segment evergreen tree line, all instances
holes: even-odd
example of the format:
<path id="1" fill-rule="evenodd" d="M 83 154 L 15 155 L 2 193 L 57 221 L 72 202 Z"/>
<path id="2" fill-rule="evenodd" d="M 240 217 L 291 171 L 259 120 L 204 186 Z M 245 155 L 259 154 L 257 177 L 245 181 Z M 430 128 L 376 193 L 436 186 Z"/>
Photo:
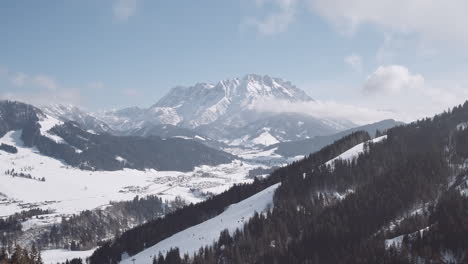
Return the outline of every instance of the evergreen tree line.
<path id="1" fill-rule="evenodd" d="M 42 215 L 49 214 L 53 212 L 50 210 L 46 210 L 39 208 L 35 208 L 19 212 L 4 218 L 0 218 L 0 245 L 4 247 L 12 247 L 16 239 L 22 232 L 22 226 L 21 222 L 23 222 L 34 217 L 38 218 Z"/>
<path id="2" fill-rule="evenodd" d="M 96 250 L 96 251 L 90 259 L 91 263 L 118 263 L 121 259 L 122 254 L 127 253 L 131 255 L 135 254 L 145 249 L 178 232 L 207 220 L 223 212 L 225 208 L 231 204 L 236 203 L 278 182 L 287 177 L 290 172 L 290 167 L 307 167 L 309 163 L 313 163 L 320 164 L 338 155 L 354 145 L 369 139 L 371 137 L 365 132 L 356 132 L 340 140 L 336 141 L 333 145 L 313 154 L 310 155 L 305 159 L 274 171 L 270 176 L 264 179 L 255 179 L 253 183 L 236 185 L 224 192 L 195 205 L 191 204 L 181 209 L 167 215 L 163 218 L 157 219 L 127 231 L 113 241 L 106 243 Z"/>
<path id="3" fill-rule="evenodd" d="M 18 151 L 19 150 L 15 147 L 7 144 L 1 143 L 0 146 L 0 150 L 2 150 L 9 153 L 14 154 L 16 154 Z"/>
<path id="4" fill-rule="evenodd" d="M 114 202 L 110 202 L 111 206 L 104 209 L 87 210 L 70 217 L 63 217 L 61 223 L 57 225 L 53 225 L 48 232 L 43 233 L 39 240 L 35 241 L 37 245 L 42 248 L 63 248 L 71 250 L 87 250 L 95 247 L 110 237 L 119 236 L 124 230 L 150 220 L 158 218 L 177 209 L 177 207 L 173 206 L 154 195 L 144 197 L 136 196 L 132 201 Z"/>
<path id="5" fill-rule="evenodd" d="M 425 119 L 409 125 L 392 129 L 387 132 L 388 139 L 381 144 L 369 144 L 366 148 L 366 152 L 350 162 L 337 162 L 333 168 L 318 165 L 306 166 L 300 162 L 279 170 L 287 171 L 287 177 L 282 178 L 282 183 L 275 195 L 275 208 L 266 214 L 256 214 L 241 230 L 237 230 L 232 236 L 226 231 L 222 233 L 218 242 L 211 246 L 203 248 L 191 258 L 176 258 L 160 263 L 413 263 L 414 257 L 426 257 L 429 262 L 440 261 L 441 250 L 450 250 L 462 256 L 466 256 L 468 230 L 466 225 L 468 218 L 465 198 L 458 193 L 450 190 L 447 194 L 449 179 L 457 172 L 452 165 L 457 161 L 467 160 L 466 154 L 456 149 L 464 138 L 459 136 L 455 128 L 461 122 L 468 120 L 468 103 L 430 119 Z M 404 222 L 398 232 L 417 231 L 412 229 L 428 224 L 430 227 L 417 243 L 410 243 L 409 247 L 413 250 L 414 256 L 407 251 L 394 249 L 386 250 L 384 242 L 387 236 L 380 230 L 415 206 L 427 203 L 437 203 L 436 209 L 429 208 L 430 216 L 426 213 Z M 320 196 L 314 195 L 320 190 L 344 190 L 348 188 L 355 190 L 344 199 L 330 205 L 324 204 Z M 159 256 L 153 263 L 159 263 L 163 260 Z M 466 258 L 459 261 L 465 263 Z"/>
<path id="6" fill-rule="evenodd" d="M 401 255 L 407 256 L 412 263 L 419 258 L 426 260 L 438 260 L 442 259 L 442 253 L 448 253 L 453 255 L 455 259 L 462 263 L 468 262 L 468 197 L 461 195 L 459 191 L 452 189 L 443 195 L 435 207 L 431 208 L 429 218 L 424 228 L 420 226 L 413 229 L 404 236 L 401 248 L 395 250 Z"/>
<path id="7" fill-rule="evenodd" d="M 17 245 L 18 246 L 15 246 L 13 250 L 7 250 L 4 246 L 0 251 L 0 264 L 43 264 L 43 263 L 40 252 L 34 247 L 29 251 Z"/>
<path id="8" fill-rule="evenodd" d="M 399 232 L 417 231 L 427 223 L 431 228 L 422 237 L 418 243 L 412 243 L 408 245 L 417 257 L 428 257 L 428 261 L 436 261 L 443 250 L 451 250 L 466 257 L 468 230 L 466 224 L 468 220 L 466 198 L 453 191 L 447 194 L 448 180 L 455 172 L 452 165 L 454 161 L 466 160 L 467 154 L 456 150 L 465 137 L 458 138 L 455 128 L 459 123 L 468 120 L 468 103 L 463 106 L 458 107 L 449 112 L 405 126 L 391 129 L 387 132 L 388 139 L 381 144 L 369 144 L 366 152 L 351 162 L 337 162 L 333 168 L 322 166 L 308 167 L 302 166 L 298 163 L 283 169 L 289 171 L 275 195 L 275 207 L 271 213 L 256 215 L 240 230 L 236 231 L 230 239 L 221 239 L 214 245 L 202 249 L 186 263 L 414 263 L 412 256 L 405 251 L 393 249 L 387 250 L 384 243 L 386 238 L 381 230 L 399 216 L 403 215 L 416 205 L 438 201 L 436 209 L 431 214 L 414 217 L 413 222 L 405 221 Z M 340 191 L 350 187 L 355 191 L 341 201 L 327 206 L 315 195 L 317 191 L 323 189 Z M 460 261 L 467 262 L 466 258 Z"/>

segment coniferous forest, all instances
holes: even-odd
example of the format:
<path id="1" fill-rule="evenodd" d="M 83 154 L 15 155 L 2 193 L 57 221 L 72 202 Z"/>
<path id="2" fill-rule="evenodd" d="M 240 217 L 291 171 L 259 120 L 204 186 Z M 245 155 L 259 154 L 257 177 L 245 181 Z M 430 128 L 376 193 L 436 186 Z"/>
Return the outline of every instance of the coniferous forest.
<path id="1" fill-rule="evenodd" d="M 366 143 L 362 154 L 350 161 L 337 160 L 331 167 L 323 164 L 352 146 L 370 139 L 367 133 L 357 132 L 344 138 L 301 160 L 276 170 L 266 179 L 235 187 L 202 203 L 185 207 L 160 219 L 155 220 L 124 233 L 119 237 L 98 249 L 90 259 L 91 263 L 118 263 L 123 252 L 132 255 L 185 228 L 201 222 L 219 213 L 228 205 L 239 201 L 277 182 L 282 182 L 274 197 L 274 208 L 264 214 L 256 214 L 242 229 L 230 234 L 227 230 L 221 233 L 219 241 L 208 247 L 202 248 L 193 256 L 181 257 L 176 247 L 166 255 L 155 256 L 153 263 L 391 263 L 445 263 L 448 258 L 464 263 L 468 262 L 468 198 L 463 195 L 468 177 L 466 163 L 468 156 L 468 131 L 459 125 L 468 121 L 468 102 L 439 115 L 385 131 L 386 139 L 379 143 Z M 338 198 L 332 193 L 344 194 Z"/>

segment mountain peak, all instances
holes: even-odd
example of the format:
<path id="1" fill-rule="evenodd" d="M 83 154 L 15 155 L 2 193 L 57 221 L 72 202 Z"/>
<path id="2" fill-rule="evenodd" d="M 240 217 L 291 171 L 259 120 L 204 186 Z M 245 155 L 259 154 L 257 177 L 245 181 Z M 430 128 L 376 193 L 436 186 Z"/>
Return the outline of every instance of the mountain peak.
<path id="1" fill-rule="evenodd" d="M 267 75 L 252 74 L 248 74 L 240 78 L 220 80 L 216 85 L 208 83 L 198 83 L 190 87 L 179 86 L 172 88 L 167 95 L 160 99 L 151 109 L 165 109 L 165 113 L 171 109 L 171 116 L 176 116 L 183 126 L 194 128 L 202 125 L 206 125 L 228 116 L 237 116 L 250 111 L 257 102 L 265 99 L 282 100 L 296 102 L 313 101 L 304 91 L 298 88 L 290 82 L 278 78 L 274 78 Z"/>

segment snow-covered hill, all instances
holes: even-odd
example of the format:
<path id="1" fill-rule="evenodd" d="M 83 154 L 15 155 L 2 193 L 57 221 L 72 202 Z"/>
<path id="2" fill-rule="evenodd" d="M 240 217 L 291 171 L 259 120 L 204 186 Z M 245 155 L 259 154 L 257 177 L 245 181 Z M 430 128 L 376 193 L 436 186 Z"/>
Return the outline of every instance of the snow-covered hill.
<path id="1" fill-rule="evenodd" d="M 153 256 L 158 256 L 159 251 L 164 254 L 172 248 L 178 247 L 181 255 L 187 253 L 190 255 L 198 251 L 199 247 L 208 246 L 219 239 L 221 231 L 228 229 L 232 235 L 236 229 L 243 227 L 244 223 L 250 219 L 256 212 L 261 213 L 268 209 L 273 203 L 273 194 L 280 184 L 276 184 L 236 204 L 231 205 L 221 214 L 193 227 L 188 228 L 165 239 L 153 246 L 133 256 L 121 261 L 122 264 L 141 264 L 152 263 Z"/>

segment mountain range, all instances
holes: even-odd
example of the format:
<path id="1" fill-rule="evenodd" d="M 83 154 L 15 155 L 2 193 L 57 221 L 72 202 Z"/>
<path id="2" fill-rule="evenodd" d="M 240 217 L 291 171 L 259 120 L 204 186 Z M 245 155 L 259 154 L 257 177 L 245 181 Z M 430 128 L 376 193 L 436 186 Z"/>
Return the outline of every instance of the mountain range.
<path id="1" fill-rule="evenodd" d="M 199 83 L 188 87 L 178 86 L 173 88 L 155 104 L 148 108 L 132 107 L 119 110 L 106 111 L 95 113 L 86 112 L 76 107 L 71 106 L 53 105 L 41 106 L 43 111 L 59 119 L 74 121 L 86 129 L 100 133 L 104 132 L 119 135 L 130 135 L 185 136 L 191 134 L 231 143 L 257 145 L 269 145 L 281 142 L 305 139 L 334 133 L 357 126 L 348 120 L 334 120 L 327 118 L 319 118 L 309 115 L 287 112 L 273 113 L 259 110 L 258 105 L 265 102 L 286 101 L 292 103 L 315 102 L 310 96 L 290 82 L 264 75 L 249 74 L 243 77 L 219 81 L 217 84 Z M 174 127 L 180 128 L 175 134 Z"/>

